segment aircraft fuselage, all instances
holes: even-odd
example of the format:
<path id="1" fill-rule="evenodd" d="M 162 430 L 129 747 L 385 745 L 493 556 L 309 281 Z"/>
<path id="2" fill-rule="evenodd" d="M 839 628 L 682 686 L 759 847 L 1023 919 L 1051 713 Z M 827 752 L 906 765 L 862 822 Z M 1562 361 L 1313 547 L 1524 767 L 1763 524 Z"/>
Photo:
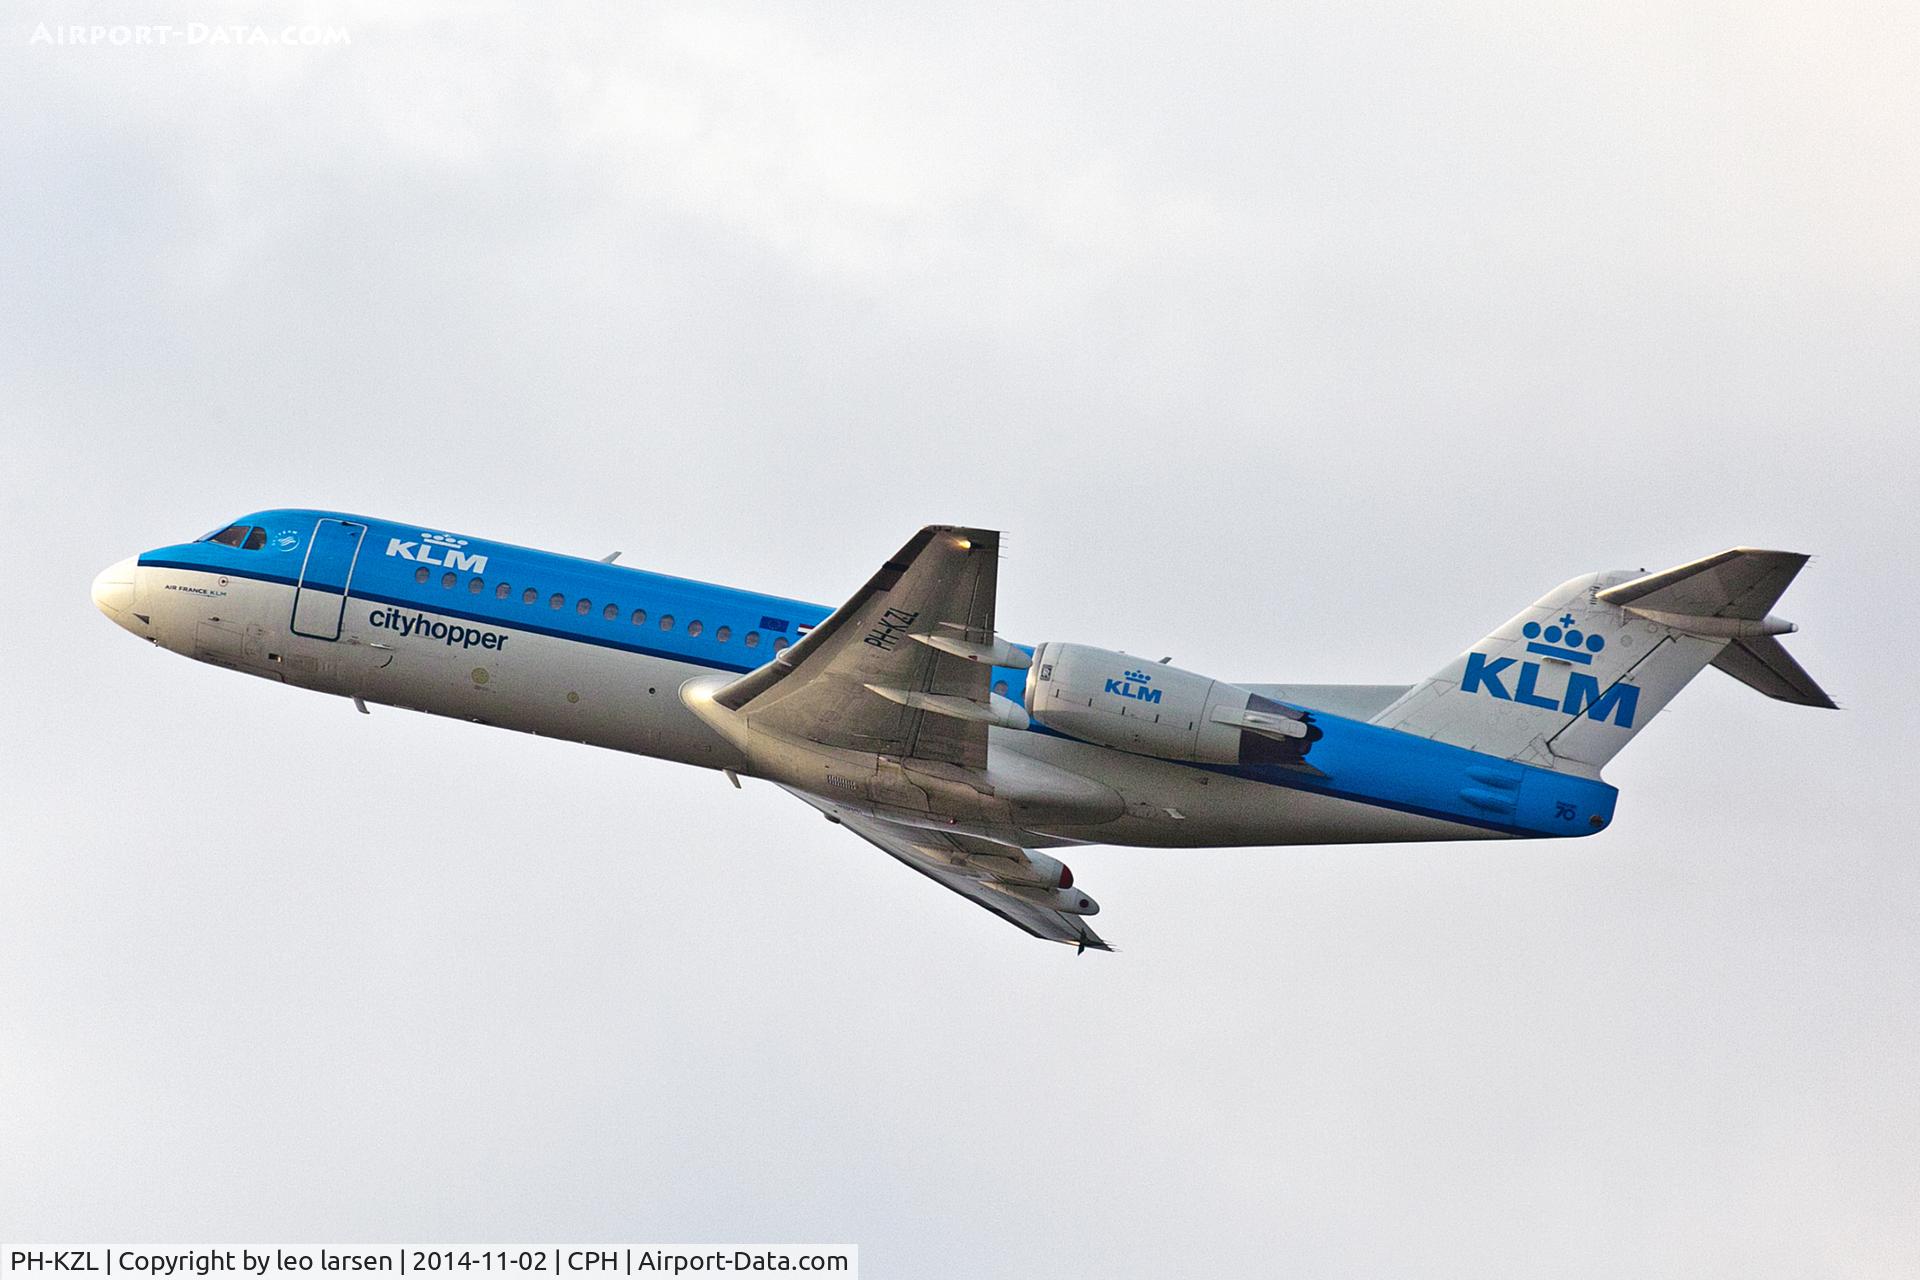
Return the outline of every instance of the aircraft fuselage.
<path id="1" fill-rule="evenodd" d="M 204 540 L 154 549 L 103 572 L 94 589 L 96 604 L 125 629 L 184 656 L 293 686 L 743 775 L 780 777 L 696 711 L 699 695 L 765 663 L 832 612 L 820 605 L 380 520 L 321 511 L 275 509 L 243 518 L 229 542 Z M 1315 769 L 1181 763 L 1108 748 L 1034 726 L 990 730 L 990 757 L 1001 771 L 1003 796 L 1057 791 L 1063 775 L 1113 795 L 1113 806 L 997 808 L 942 819 L 1027 846 L 1090 842 L 1154 846 L 1278 845 L 1591 834 L 1612 817 L 1613 788 L 1316 710 Z M 1018 702 L 1029 671 L 995 666 L 994 691 Z"/>

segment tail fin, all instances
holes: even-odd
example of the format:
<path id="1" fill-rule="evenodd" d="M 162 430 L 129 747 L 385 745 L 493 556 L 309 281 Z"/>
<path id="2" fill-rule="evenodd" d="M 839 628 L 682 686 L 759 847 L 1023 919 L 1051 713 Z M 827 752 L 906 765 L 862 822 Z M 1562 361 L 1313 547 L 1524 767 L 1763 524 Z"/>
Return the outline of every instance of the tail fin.
<path id="1" fill-rule="evenodd" d="M 1613 572 L 1577 578 L 1554 590 L 1372 718 L 1376 724 L 1530 764 L 1593 776 L 1709 662 L 1771 697 L 1812 707 L 1836 705 L 1774 638 L 1796 628 L 1767 613 L 1809 558 L 1802 554 L 1739 548 L 1655 574 Z"/>

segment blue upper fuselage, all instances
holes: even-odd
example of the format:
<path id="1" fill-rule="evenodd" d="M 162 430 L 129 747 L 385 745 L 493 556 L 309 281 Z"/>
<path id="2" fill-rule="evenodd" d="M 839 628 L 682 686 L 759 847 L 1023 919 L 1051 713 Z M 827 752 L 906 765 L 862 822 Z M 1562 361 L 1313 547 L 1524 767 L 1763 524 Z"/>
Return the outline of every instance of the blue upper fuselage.
<path id="1" fill-rule="evenodd" d="M 352 571 L 351 594 L 357 599 L 598 645 L 727 671 L 744 672 L 761 665 L 832 611 L 821 606 L 596 561 L 356 515 L 301 509 L 276 509 L 249 514 L 227 529 L 261 529 L 260 536 L 238 535 L 238 546 L 205 539 L 144 552 L 140 566 L 200 569 L 292 586 L 299 582 L 316 520 L 356 521 L 369 529 Z"/>
<path id="2" fill-rule="evenodd" d="M 137 562 L 144 567 L 184 569 L 298 586 L 318 521 L 346 521 L 367 529 L 351 568 L 351 596 L 361 601 L 589 644 L 726 672 L 746 672 L 762 665 L 832 612 L 825 606 L 380 519 L 305 509 L 274 509 L 254 513 L 203 539 L 144 552 Z M 1603 782 L 1520 763 L 1315 710 L 1310 719 L 1324 734 L 1311 751 L 1316 773 L 1275 765 L 1189 766 L 1260 782 L 1345 798 L 1520 836 L 1586 835 L 1599 827 L 1572 821 L 1573 813 L 1610 823 L 1616 790 Z M 1018 701 L 1027 674 L 1019 669 L 995 668 L 993 689 Z"/>

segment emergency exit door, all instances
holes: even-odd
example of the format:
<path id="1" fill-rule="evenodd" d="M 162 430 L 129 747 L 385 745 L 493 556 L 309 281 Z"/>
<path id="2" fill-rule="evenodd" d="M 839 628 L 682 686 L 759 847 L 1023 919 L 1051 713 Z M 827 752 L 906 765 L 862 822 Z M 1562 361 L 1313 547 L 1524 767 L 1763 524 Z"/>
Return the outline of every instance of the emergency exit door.
<path id="1" fill-rule="evenodd" d="M 328 518 L 318 520 L 311 538 L 294 599 L 291 628 L 295 634 L 326 640 L 337 640 L 353 570 L 368 528 L 364 524 Z"/>

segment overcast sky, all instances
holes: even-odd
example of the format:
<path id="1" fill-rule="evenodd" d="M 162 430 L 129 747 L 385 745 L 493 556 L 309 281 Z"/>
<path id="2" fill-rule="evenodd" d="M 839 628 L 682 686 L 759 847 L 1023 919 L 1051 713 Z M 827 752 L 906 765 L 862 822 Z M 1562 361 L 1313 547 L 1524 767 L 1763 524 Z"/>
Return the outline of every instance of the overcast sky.
<path id="1" fill-rule="evenodd" d="M 0 29 L 0 527 L 12 556 L 0 620 L 8 709 L 0 719 L 0 1235 L 25 1239 L 858 1241 L 869 1276 L 1911 1277 L 1920 1265 L 1920 873 L 1913 836 L 1916 413 L 1920 413 L 1920 23 L 1911 4 L 1189 5 L 742 6 L 305 4 L 299 19 L 348 31 L 345 46 L 36 44 L 38 22 L 287 23 L 266 9 L 28 2 Z M 1094 642 L 1246 680 L 1416 680 L 1557 582 L 1586 570 L 1668 566 L 1740 543 L 1816 553 L 1778 610 L 1804 626 L 1791 647 L 1847 710 L 1788 708 L 1709 670 L 1608 771 L 1623 793 L 1615 827 L 1592 841 L 1186 852 L 1086 848 L 1071 856 L 1116 956 L 1037 944 L 866 847 L 780 792 L 655 762 L 278 688 L 142 646 L 93 611 L 88 583 L 109 562 L 281 503 L 361 511 L 835 604 L 922 522 L 1005 529 L 998 618 L 1013 639 Z"/>

